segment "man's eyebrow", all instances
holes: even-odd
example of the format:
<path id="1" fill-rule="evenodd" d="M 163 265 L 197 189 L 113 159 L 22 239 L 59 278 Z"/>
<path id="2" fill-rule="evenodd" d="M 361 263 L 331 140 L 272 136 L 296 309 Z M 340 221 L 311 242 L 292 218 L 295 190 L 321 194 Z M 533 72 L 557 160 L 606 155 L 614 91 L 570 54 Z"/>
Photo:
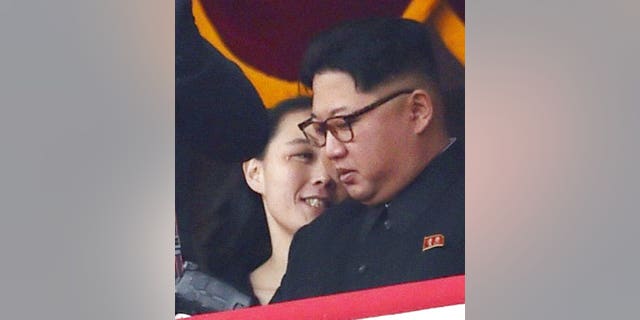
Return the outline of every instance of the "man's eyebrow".
<path id="1" fill-rule="evenodd" d="M 348 109 L 347 108 L 346 106 L 342 106 L 332 110 L 329 114 L 329 117 L 331 117 L 337 114 L 343 112 Z M 312 112 L 310 116 L 312 118 L 318 118 L 317 115 Z"/>
<path id="2" fill-rule="evenodd" d="M 346 106 L 342 106 L 332 110 L 329 115 L 331 116 L 335 116 L 338 112 L 339 113 L 343 112 L 348 109 L 347 108 Z"/>
<path id="3" fill-rule="evenodd" d="M 309 141 L 307 139 L 303 138 L 296 138 L 292 140 L 291 140 L 286 143 L 288 145 L 306 144 L 309 144 Z"/>

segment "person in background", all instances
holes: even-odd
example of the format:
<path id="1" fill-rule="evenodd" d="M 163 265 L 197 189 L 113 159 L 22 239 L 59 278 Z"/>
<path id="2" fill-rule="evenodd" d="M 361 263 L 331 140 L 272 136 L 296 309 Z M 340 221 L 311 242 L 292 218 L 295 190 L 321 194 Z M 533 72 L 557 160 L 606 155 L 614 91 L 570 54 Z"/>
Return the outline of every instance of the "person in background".
<path id="1" fill-rule="evenodd" d="M 234 170 L 238 163 L 247 159 L 263 148 L 267 141 L 266 109 L 256 90 L 237 65 L 226 58 L 200 35 L 194 21 L 191 0 L 176 0 L 175 5 L 175 201 L 177 232 L 180 239 L 180 253 L 183 259 L 198 264 L 201 270 L 224 277 L 223 270 L 243 269 L 245 264 L 252 265 L 259 261 L 245 261 L 235 254 L 240 243 L 239 239 L 228 231 L 240 228 L 257 219 L 250 214 L 254 210 L 234 210 L 234 216 L 227 215 L 232 204 L 227 201 L 231 196 L 230 192 L 244 183 L 240 170 Z M 266 226 L 248 232 L 260 238 L 267 234 Z"/>
<path id="2" fill-rule="evenodd" d="M 318 149 L 327 167 L 336 168 L 339 181 L 352 199 L 327 210 L 323 215 L 297 232 L 292 242 L 286 274 L 272 302 L 277 302 L 448 276 L 464 274 L 464 247 L 465 235 L 464 212 L 464 145 L 461 137 L 451 137 L 447 129 L 427 27 L 417 22 L 398 18 L 373 18 L 349 22 L 318 35 L 308 47 L 302 62 L 301 82 L 313 90 L 312 113 L 298 125 L 312 145 Z"/>

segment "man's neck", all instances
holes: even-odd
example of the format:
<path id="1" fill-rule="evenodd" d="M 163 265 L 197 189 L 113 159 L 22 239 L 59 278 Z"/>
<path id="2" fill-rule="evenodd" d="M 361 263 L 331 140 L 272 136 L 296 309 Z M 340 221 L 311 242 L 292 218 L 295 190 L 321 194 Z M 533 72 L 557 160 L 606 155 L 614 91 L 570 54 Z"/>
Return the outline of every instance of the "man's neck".
<path id="1" fill-rule="evenodd" d="M 453 140 L 444 132 L 438 135 L 432 135 L 429 140 L 423 141 L 421 150 L 416 152 L 417 153 L 407 155 L 407 161 L 414 160 L 410 163 L 407 163 L 408 168 L 406 168 L 405 173 L 402 177 L 398 177 L 401 183 L 397 183 L 400 187 L 396 190 L 390 196 L 382 198 L 377 201 L 368 203 L 364 202 L 362 203 L 368 206 L 375 206 L 390 202 L 403 190 L 409 186 L 427 167 L 434 159 L 448 148 L 455 140 Z"/>

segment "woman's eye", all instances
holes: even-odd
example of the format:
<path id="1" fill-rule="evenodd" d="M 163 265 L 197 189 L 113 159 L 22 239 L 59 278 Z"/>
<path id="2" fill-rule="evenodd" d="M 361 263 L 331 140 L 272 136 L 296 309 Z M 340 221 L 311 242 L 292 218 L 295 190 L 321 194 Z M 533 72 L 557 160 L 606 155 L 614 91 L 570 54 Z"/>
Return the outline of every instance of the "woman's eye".
<path id="1" fill-rule="evenodd" d="M 292 158 L 304 161 L 309 161 L 313 160 L 314 156 L 315 156 L 314 153 L 310 152 L 305 152 L 301 153 L 298 153 L 294 154 L 291 156 Z"/>

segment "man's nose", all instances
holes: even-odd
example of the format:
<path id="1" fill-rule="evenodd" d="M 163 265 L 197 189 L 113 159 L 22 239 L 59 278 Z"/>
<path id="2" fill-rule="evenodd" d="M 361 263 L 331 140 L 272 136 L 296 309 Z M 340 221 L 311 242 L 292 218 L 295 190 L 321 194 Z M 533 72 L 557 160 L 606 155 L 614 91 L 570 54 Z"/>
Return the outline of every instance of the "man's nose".
<path id="1" fill-rule="evenodd" d="M 343 142 L 340 141 L 334 137 L 333 132 L 332 134 L 329 130 L 326 134 L 326 144 L 324 148 L 324 151 L 327 157 L 332 160 L 340 158 L 346 156 L 346 149 Z"/>

